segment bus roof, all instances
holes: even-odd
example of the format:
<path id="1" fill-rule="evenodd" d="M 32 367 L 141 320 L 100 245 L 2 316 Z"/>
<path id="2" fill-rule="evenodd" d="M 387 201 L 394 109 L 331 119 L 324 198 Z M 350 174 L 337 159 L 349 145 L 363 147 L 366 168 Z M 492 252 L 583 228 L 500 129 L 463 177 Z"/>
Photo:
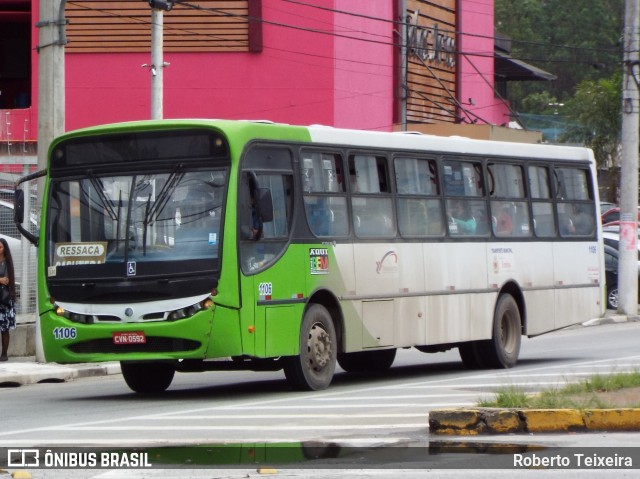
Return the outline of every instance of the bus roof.
<path id="1" fill-rule="evenodd" d="M 593 159 L 593 153 L 588 148 L 580 147 L 500 141 L 481 140 L 455 136 L 448 137 L 431 135 L 415 134 L 408 132 L 378 132 L 342 129 L 316 125 L 308 127 L 313 142 L 368 147 L 379 147 L 400 150 L 421 150 L 448 153 L 490 155 L 497 156 L 522 157 L 546 159 L 589 160 Z"/>
<path id="2" fill-rule="evenodd" d="M 127 122 L 90 127 L 66 133 L 60 139 L 71 137 L 147 128 L 155 129 L 176 127 L 183 128 L 191 126 L 198 127 L 216 127 L 227 133 L 238 134 L 244 139 L 276 139 L 301 140 L 309 135 L 307 141 L 314 143 L 370 148 L 384 148 L 398 151 L 407 150 L 443 153 L 482 155 L 559 160 L 574 160 L 591 161 L 594 155 L 590 149 L 581 147 L 471 139 L 457 136 L 448 137 L 407 132 L 383 132 L 337 128 L 320 125 L 304 126 L 253 120 L 165 119 Z"/>

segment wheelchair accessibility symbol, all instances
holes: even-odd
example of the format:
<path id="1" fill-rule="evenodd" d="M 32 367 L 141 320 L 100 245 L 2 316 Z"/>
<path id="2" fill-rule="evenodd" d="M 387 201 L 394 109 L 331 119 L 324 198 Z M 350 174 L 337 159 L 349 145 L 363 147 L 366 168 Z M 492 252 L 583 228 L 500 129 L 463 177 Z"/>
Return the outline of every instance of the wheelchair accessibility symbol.
<path id="1" fill-rule="evenodd" d="M 131 262 L 127 262 L 127 276 L 135 276 L 136 274 L 136 262 L 134 261 L 129 261 Z"/>

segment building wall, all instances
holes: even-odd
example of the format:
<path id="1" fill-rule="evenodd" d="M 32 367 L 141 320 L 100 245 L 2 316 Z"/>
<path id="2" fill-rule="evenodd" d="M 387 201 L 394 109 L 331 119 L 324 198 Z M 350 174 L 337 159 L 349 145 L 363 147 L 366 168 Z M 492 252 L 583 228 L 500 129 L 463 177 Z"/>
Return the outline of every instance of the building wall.
<path id="1" fill-rule="evenodd" d="M 458 0 L 458 6 L 459 32 L 465 32 L 458 37 L 459 51 L 464 53 L 458 56 L 459 73 L 459 98 L 464 108 L 471 113 L 470 117 L 481 123 L 486 123 L 496 125 L 504 125 L 509 123 L 509 108 L 493 93 L 494 77 L 494 0 L 476 0 L 472 1 Z M 468 101 L 473 98 L 473 102 Z"/>
<path id="2" fill-rule="evenodd" d="M 263 0 L 263 51 L 259 53 L 165 53 L 164 60 L 171 64 L 164 72 L 164 118 L 192 117 L 203 118 L 264 119 L 295 124 L 323 124 L 341 127 L 391 129 L 393 85 L 392 64 L 392 46 L 358 40 L 364 36 L 391 38 L 392 24 L 287 3 L 285 8 L 280 0 Z M 150 53 L 66 53 L 65 60 L 66 130 L 109 122 L 148 119 L 151 111 L 150 72 L 140 65 L 150 62 Z M 379 2 L 373 7 L 365 0 L 322 0 L 314 3 L 336 10 L 367 10 L 371 16 L 392 17 L 392 2 Z M 34 53 L 33 99 L 37 110 L 37 54 Z M 345 38 L 313 31 L 333 31 L 335 22 L 335 31 L 344 33 Z M 34 18 L 38 18 L 37 0 L 34 4 Z M 34 31 L 35 46 L 38 33 Z"/>
<path id="3" fill-rule="evenodd" d="M 313 3 L 327 10 L 288 2 L 284 8 L 282 0 L 262 0 L 263 32 L 263 51 L 258 53 L 236 52 L 214 53 L 165 53 L 165 60 L 171 64 L 164 72 L 164 118 L 189 117 L 243 119 L 264 119 L 295 124 L 324 124 L 334 126 L 366 129 L 391 130 L 393 126 L 395 65 L 394 53 L 398 39 L 394 34 L 397 7 L 394 1 L 346 0 L 319 0 Z M 150 72 L 140 65 L 151 62 L 149 53 L 66 53 L 65 58 L 66 130 L 104 123 L 150 118 L 151 109 Z M 485 122 L 502 125 L 508 119 L 504 108 L 493 94 L 493 0 L 457 0 L 459 31 L 468 31 L 481 36 L 461 36 L 459 51 L 478 52 L 479 56 L 460 57 L 457 63 L 459 70 L 458 97 L 464 102 L 473 97 L 476 106 L 464 105 Z M 37 118 L 38 55 L 34 47 L 32 55 L 32 118 Z M 33 24 L 39 19 L 38 0 L 32 0 Z M 384 21 L 346 14 L 350 12 L 366 12 L 367 16 L 388 19 Z M 38 45 L 38 31 L 34 28 L 32 34 L 32 47 Z M 38 137 L 34 121 L 31 130 L 32 139 Z"/>
<path id="4" fill-rule="evenodd" d="M 377 21 L 352 15 L 336 13 L 334 19 L 336 32 L 345 35 L 335 38 L 335 51 L 334 76 L 335 80 L 334 119 L 332 126 L 350 128 L 391 131 L 393 122 L 394 94 L 394 44 L 399 39 L 394 34 L 395 25 L 391 21 L 394 17 L 394 1 L 348 0 L 335 0 L 334 7 L 337 11 L 354 12 L 366 12 L 367 16 L 385 19 L 387 21 Z"/>

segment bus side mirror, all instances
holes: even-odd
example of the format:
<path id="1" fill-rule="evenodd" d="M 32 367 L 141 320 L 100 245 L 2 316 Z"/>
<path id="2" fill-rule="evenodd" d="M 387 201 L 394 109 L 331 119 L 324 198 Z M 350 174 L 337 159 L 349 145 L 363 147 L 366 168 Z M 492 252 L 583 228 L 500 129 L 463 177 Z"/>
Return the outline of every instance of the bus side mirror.
<path id="1" fill-rule="evenodd" d="M 23 190 L 16 189 L 14 193 L 14 221 L 17 228 L 24 237 L 31 243 L 36 246 L 38 246 L 39 238 L 28 230 L 24 228 L 22 224 L 24 221 L 24 194 Z"/>
<path id="2" fill-rule="evenodd" d="M 15 190 L 14 197 L 14 223 L 24 223 L 24 192 L 21 190 Z"/>
<path id="3" fill-rule="evenodd" d="M 273 203 L 271 194 L 270 189 L 266 188 L 258 188 L 257 192 L 258 194 L 257 196 L 258 206 L 261 216 L 262 222 L 269 222 L 273 221 Z"/>

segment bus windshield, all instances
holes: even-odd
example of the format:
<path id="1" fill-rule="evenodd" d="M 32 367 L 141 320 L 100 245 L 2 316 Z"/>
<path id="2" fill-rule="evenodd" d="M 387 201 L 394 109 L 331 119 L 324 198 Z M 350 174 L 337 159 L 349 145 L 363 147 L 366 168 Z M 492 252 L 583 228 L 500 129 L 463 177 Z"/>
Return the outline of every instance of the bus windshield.
<path id="1" fill-rule="evenodd" d="M 211 270 L 217 262 L 221 236 L 221 220 L 223 213 L 223 202 L 227 179 L 227 169 L 214 169 L 191 171 L 178 168 L 170 172 L 106 176 L 94 176 L 89 172 L 86 177 L 52 181 L 50 191 L 47 254 L 49 276 L 83 276 L 104 275 L 110 265 L 126 265 L 137 267 L 136 271 L 117 269 L 127 276 L 144 274 L 144 264 L 155 265 L 145 270 L 150 274 L 161 274 L 172 269 L 170 262 L 196 260 L 198 270 L 203 268 L 202 260 L 206 260 Z M 104 266 L 92 269 L 80 268 L 87 265 Z"/>

